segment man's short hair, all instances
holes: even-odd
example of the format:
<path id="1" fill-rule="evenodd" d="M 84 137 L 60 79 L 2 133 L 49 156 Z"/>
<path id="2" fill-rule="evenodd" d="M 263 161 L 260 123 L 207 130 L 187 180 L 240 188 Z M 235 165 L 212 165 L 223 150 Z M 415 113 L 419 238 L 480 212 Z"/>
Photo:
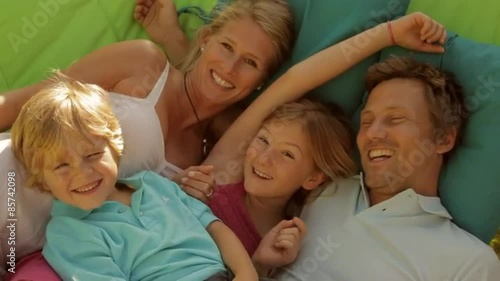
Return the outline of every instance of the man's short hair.
<path id="1" fill-rule="evenodd" d="M 373 65 L 368 69 L 365 80 L 367 91 L 370 93 L 376 86 L 385 81 L 398 78 L 415 80 L 421 82 L 426 90 L 425 96 L 431 115 L 431 121 L 433 125 L 433 137 L 436 141 L 442 138 L 453 129 L 456 129 L 457 136 L 454 148 L 444 155 L 446 160 L 460 142 L 462 137 L 465 124 L 469 115 L 468 111 L 465 104 L 462 87 L 455 80 L 452 74 L 439 70 L 429 63 L 423 63 L 407 57 L 391 57 L 391 58 Z"/>

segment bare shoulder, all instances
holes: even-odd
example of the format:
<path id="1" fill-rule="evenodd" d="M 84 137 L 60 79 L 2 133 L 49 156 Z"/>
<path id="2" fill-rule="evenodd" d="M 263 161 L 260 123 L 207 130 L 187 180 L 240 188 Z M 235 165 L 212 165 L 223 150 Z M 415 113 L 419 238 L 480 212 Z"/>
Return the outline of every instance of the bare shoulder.
<path id="1" fill-rule="evenodd" d="M 98 84 L 106 88 L 107 90 L 141 98 L 146 97 L 151 90 L 163 71 L 167 63 L 167 58 L 163 51 L 154 43 L 148 40 L 131 40 L 111 44 L 96 50 L 88 56 L 81 59 L 77 68 L 79 68 L 78 72 L 86 72 L 81 69 L 93 68 L 92 77 L 101 80 Z M 72 66 L 69 70 L 71 71 L 76 66 Z"/>

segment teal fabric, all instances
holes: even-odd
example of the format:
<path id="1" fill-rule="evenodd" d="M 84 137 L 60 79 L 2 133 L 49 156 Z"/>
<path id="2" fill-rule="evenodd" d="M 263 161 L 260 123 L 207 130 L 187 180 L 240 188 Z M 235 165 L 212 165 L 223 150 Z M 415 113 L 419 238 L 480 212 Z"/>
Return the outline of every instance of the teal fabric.
<path id="1" fill-rule="evenodd" d="M 119 181 L 136 189 L 131 198 L 131 206 L 127 206 L 115 201 L 107 201 L 100 207 L 91 211 L 86 211 L 66 204 L 54 199 L 52 210 L 52 218 L 47 227 L 47 241 L 43 251 L 44 256 L 63 280 L 91 280 L 95 281 L 124 280 L 162 280 L 197 281 L 204 280 L 217 273 L 226 270 L 217 246 L 205 228 L 217 219 L 205 204 L 183 192 L 177 184 L 153 172 L 144 171 Z"/>
<path id="2" fill-rule="evenodd" d="M 406 0 L 301 0 L 290 0 L 289 2 L 296 21 L 297 40 L 291 57 L 273 78 L 269 82 L 274 81 L 290 67 L 323 49 L 357 34 L 378 24 L 405 14 L 410 1 Z M 321 100 L 334 102 L 340 105 L 346 113 L 353 114 L 360 102 L 364 92 L 364 75 L 368 67 L 379 59 L 378 53 L 364 60 L 337 78 L 314 90 L 311 95 Z M 354 52 L 356 50 L 348 50 Z"/>
<path id="3" fill-rule="evenodd" d="M 381 61 L 393 55 L 400 56 L 410 56 L 419 61 L 428 62 L 443 70 L 454 74 L 457 80 L 464 88 L 466 104 L 471 113 L 470 118 L 464 133 L 463 143 L 456 150 L 443 170 L 440 180 L 439 193 L 444 205 L 452 215 L 456 224 L 487 243 L 493 238 L 500 224 L 500 172 L 498 171 L 500 156 L 500 46 L 475 42 L 450 32 L 445 54 L 431 54 L 414 52 L 397 47 L 390 48 L 383 51 L 381 55 Z M 362 104 L 355 116 L 355 124 L 359 124 L 359 114 Z"/>

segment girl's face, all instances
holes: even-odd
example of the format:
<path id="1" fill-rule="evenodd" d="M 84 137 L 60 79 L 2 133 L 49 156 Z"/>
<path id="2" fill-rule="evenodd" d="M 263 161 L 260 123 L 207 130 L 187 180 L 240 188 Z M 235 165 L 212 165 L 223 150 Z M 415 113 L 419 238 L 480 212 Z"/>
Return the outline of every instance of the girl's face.
<path id="1" fill-rule="evenodd" d="M 43 180 L 44 188 L 52 193 L 53 196 L 64 203 L 86 210 L 94 209 L 100 206 L 108 199 L 111 194 L 117 190 L 115 186 L 117 178 L 118 167 L 110 148 L 105 140 L 101 138 L 89 137 L 90 141 L 81 137 L 68 137 L 65 148 L 60 154 L 57 160 L 47 165 L 43 171 Z"/>
<path id="2" fill-rule="evenodd" d="M 289 199 L 299 188 L 314 189 L 321 182 L 317 180 L 319 173 L 315 167 L 312 155 L 310 149 L 310 141 L 307 135 L 304 131 L 303 126 L 299 121 L 281 120 L 276 121 L 272 121 L 262 126 L 250 145 L 247 151 L 244 164 L 244 183 L 245 189 L 249 194 L 257 197 Z"/>

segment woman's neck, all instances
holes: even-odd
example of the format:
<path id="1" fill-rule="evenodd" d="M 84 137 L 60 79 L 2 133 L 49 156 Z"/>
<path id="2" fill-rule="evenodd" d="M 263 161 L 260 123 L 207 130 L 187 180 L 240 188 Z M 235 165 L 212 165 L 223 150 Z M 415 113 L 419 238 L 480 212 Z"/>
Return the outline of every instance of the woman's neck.
<path id="1" fill-rule="evenodd" d="M 280 199 L 273 199 L 261 198 L 246 194 L 244 202 L 250 217 L 260 235 L 263 236 L 265 235 L 284 218 L 284 214 L 286 205 L 288 200 Z"/>
<path id="2" fill-rule="evenodd" d="M 202 93 L 197 93 L 193 84 L 189 77 L 189 72 L 185 78 L 183 73 L 177 70 L 172 69 L 171 77 L 172 81 L 171 86 L 165 87 L 165 89 L 167 96 L 166 104 L 169 121 L 169 127 L 176 131 L 194 130 L 199 131 L 200 127 L 205 129 L 209 122 L 221 109 L 207 101 L 201 100 L 199 98 Z"/>

